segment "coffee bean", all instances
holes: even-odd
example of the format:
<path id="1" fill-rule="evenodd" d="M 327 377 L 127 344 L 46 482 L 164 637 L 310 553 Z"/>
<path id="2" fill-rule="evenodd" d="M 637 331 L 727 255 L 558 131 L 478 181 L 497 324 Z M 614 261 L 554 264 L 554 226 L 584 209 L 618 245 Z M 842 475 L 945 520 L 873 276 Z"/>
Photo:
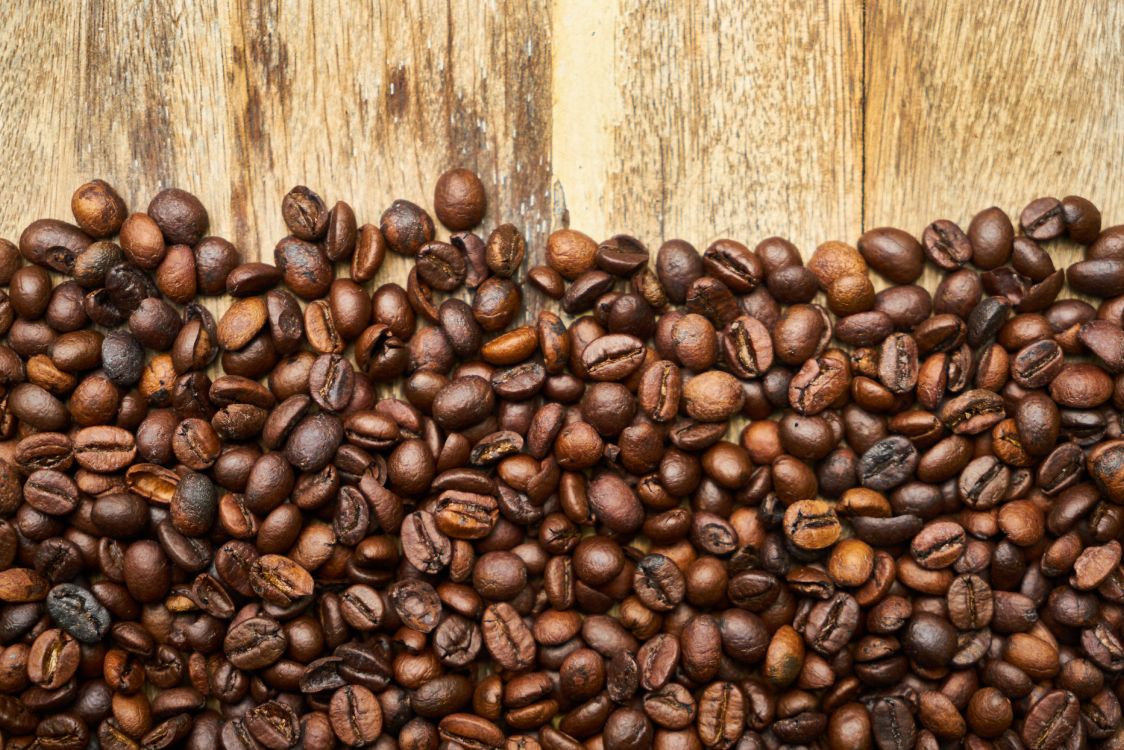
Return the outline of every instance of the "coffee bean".
<path id="1" fill-rule="evenodd" d="M 50 629 L 42 632 L 33 642 L 27 657 L 27 675 L 31 682 L 40 687 L 49 690 L 57 689 L 70 680 L 75 674 L 79 666 L 80 649 L 77 641 L 65 631 L 60 629 Z"/>
<path id="2" fill-rule="evenodd" d="M 123 429 L 114 427 L 88 427 L 78 431 L 74 438 L 74 459 L 84 468 L 94 471 L 106 473 L 123 469 L 133 460 L 136 454 L 135 441 L 133 435 Z"/>
<path id="3" fill-rule="evenodd" d="M 485 645 L 496 661 L 506 669 L 513 671 L 524 671 L 530 667 L 535 657 L 536 648 L 530 631 L 514 609 L 505 602 L 490 605 L 485 609 L 482 621 L 482 628 Z"/>
<path id="4" fill-rule="evenodd" d="M 697 708 L 695 700 L 687 689 L 677 683 L 672 683 L 646 693 L 643 699 L 643 711 L 654 723 L 663 728 L 676 730 L 686 728 L 694 721 L 697 714 Z M 713 719 L 723 718 L 716 712 Z M 721 731 L 717 726 L 714 731 Z"/>
<path id="5" fill-rule="evenodd" d="M 616 235 L 598 245 L 594 258 L 595 264 L 601 270 L 619 276 L 629 276 L 646 267 L 649 259 L 649 251 L 639 240 L 628 235 Z"/>
<path id="6" fill-rule="evenodd" d="M 1011 473 L 1009 469 L 991 456 L 983 456 L 970 462 L 962 471 L 958 480 L 958 493 L 962 500 L 968 507 L 979 510 L 987 510 L 994 507 L 1005 498 L 1010 486 Z"/>
<path id="7" fill-rule="evenodd" d="M 245 728 L 257 741 L 270 750 L 286 750 L 296 745 L 301 735 L 301 729 L 296 712 L 289 706 L 278 701 L 269 701 L 252 708 L 244 718 Z"/>
<path id="8" fill-rule="evenodd" d="M 977 630 L 988 625 L 992 618 L 993 606 L 991 589 L 983 579 L 975 575 L 964 575 L 954 579 L 948 590 L 948 606 L 950 618 L 954 625 L 963 630 Z"/>
<path id="9" fill-rule="evenodd" d="M 416 267 L 419 278 L 428 285 L 440 291 L 452 291 L 463 284 L 467 273 L 466 261 L 461 251 L 451 244 L 440 242 L 429 242 L 416 251 Z"/>
<path id="10" fill-rule="evenodd" d="M 452 554 L 452 546 L 447 537 L 440 531 L 432 514 L 425 511 L 417 511 L 406 516 L 402 526 L 402 540 L 403 552 L 413 565 L 424 572 L 436 573 L 449 564 Z"/>
<path id="11" fill-rule="evenodd" d="M 260 556 L 253 564 L 250 571 L 250 584 L 254 591 L 264 600 L 281 607 L 287 607 L 313 593 L 313 577 L 302 567 L 290 559 L 280 555 L 268 554 Z"/>
<path id="12" fill-rule="evenodd" d="M 677 566 L 667 557 L 658 554 L 646 556 L 637 563 L 633 586 L 640 600 L 650 608 L 656 611 L 670 611 L 681 601 L 685 592 L 685 581 Z"/>
<path id="13" fill-rule="evenodd" d="M 922 236 L 923 247 L 926 255 L 935 265 L 946 270 L 954 270 L 972 259 L 973 249 L 968 237 L 955 223 L 947 220 L 938 220 L 929 225 L 925 230 Z"/>
<path id="14" fill-rule="evenodd" d="M 857 627 L 860 613 L 860 608 L 853 596 L 840 592 L 829 599 L 815 604 L 809 613 L 804 635 L 810 647 L 824 656 L 832 656 L 837 653 L 849 642 Z"/>
<path id="15" fill-rule="evenodd" d="M 288 639 L 281 627 L 275 620 L 263 617 L 253 617 L 242 621 L 228 631 L 223 642 L 223 649 L 227 659 L 238 669 L 260 669 L 273 663 L 281 657 L 288 645 Z"/>
<path id="16" fill-rule="evenodd" d="M 799 548 L 808 550 L 823 549 L 832 545 L 838 538 L 841 532 L 841 526 L 834 510 L 826 502 L 819 500 L 801 500 L 790 505 L 784 514 L 784 528 L 786 537 Z"/>
<path id="17" fill-rule="evenodd" d="M 876 698 L 871 709 L 871 716 L 875 743 L 880 750 L 903 750 L 914 746 L 917 734 L 916 723 L 904 699 L 894 696 Z"/>
<path id="18" fill-rule="evenodd" d="M 1048 384 L 1058 376 L 1064 365 L 1063 354 L 1058 344 L 1050 339 L 1030 344 L 1017 352 L 1011 363 L 1011 374 L 1015 381 L 1026 388 L 1039 388 Z"/>
<path id="19" fill-rule="evenodd" d="M 1068 742 L 1080 718 L 1079 704 L 1075 696 L 1067 691 L 1055 690 L 1047 693 L 1032 705 L 1027 713 L 1021 734 L 1022 739 L 1029 746 L 1046 749 L 1060 747 Z"/>
<path id="20" fill-rule="evenodd" d="M 102 639 L 110 628 L 110 614 L 102 604 L 87 590 L 71 583 L 60 583 L 49 591 L 46 600 L 46 608 L 52 619 L 66 632 L 82 643 L 96 643 Z"/>
<path id="21" fill-rule="evenodd" d="M 280 241 L 274 251 L 275 265 L 281 271 L 284 282 L 297 295 L 307 300 L 312 300 L 323 296 L 329 289 L 333 276 L 333 268 L 323 251 L 317 246 L 296 237 L 291 237 Z"/>
<path id="22" fill-rule="evenodd" d="M 1115 675 L 1124 670 L 1124 646 L 1110 616 L 1118 595 L 1124 475 L 1118 468 L 1119 304 L 1057 300 L 1067 273 L 1073 289 L 1111 298 L 1124 245 L 1093 204 L 1079 197 L 1036 199 L 1020 215 L 1021 237 L 1000 208 L 979 212 L 965 232 L 947 219 L 929 223 L 918 241 L 899 229 L 870 229 L 857 243 L 823 242 L 804 265 L 795 245 L 770 237 L 752 251 L 733 239 L 717 239 L 701 254 L 681 239 L 660 246 L 651 272 L 644 243 L 622 234 L 600 243 L 570 228 L 549 235 L 544 266 L 529 271 L 532 287 L 580 318 L 569 324 L 548 308 L 520 326 L 525 235 L 516 223 L 435 242 L 432 218 L 417 204 L 396 200 L 375 225 L 359 226 L 353 209 L 298 186 L 282 202 L 287 230 L 271 263 L 245 262 L 230 242 L 208 236 L 208 215 L 195 196 L 171 189 L 133 216 L 110 186 L 94 181 L 74 195 L 75 226 L 40 220 L 14 246 L 0 241 L 0 330 L 10 334 L 0 353 L 0 430 L 13 441 L 12 464 L 0 464 L 0 642 L 0 694 L 0 728 L 42 744 L 83 748 L 96 721 L 99 745 L 271 748 L 377 744 L 384 732 L 405 747 L 453 745 L 574 747 L 809 745 L 896 747 L 1105 741 L 1116 730 Z M 437 217 L 453 230 L 480 223 L 488 200 L 472 172 L 451 170 L 434 191 Z M 1088 247 L 1086 259 L 1059 271 L 1042 244 L 1064 233 Z M 404 286 L 388 282 L 366 296 L 388 250 L 415 258 Z M 217 323 L 193 296 L 226 292 L 237 299 Z M 947 275 L 932 293 L 915 284 L 926 256 Z M 727 428 L 738 414 L 750 420 L 735 443 Z M 877 294 L 870 267 L 897 284 Z M 434 294 L 473 288 L 471 303 Z M 56 286 L 44 268 L 74 277 Z M 352 278 L 333 278 L 345 260 Z"/>
<path id="23" fill-rule="evenodd" d="M 790 381 L 788 399 L 796 412 L 803 415 L 813 415 L 822 412 L 845 393 L 849 385 L 850 369 L 847 360 L 841 356 L 834 356 L 830 353 L 815 360 L 808 360 Z"/>
<path id="24" fill-rule="evenodd" d="M 892 228 L 878 228 L 869 230 L 860 237 L 858 243 L 858 250 L 873 269 L 883 274 L 891 281 L 898 284 L 910 284 L 920 276 L 924 258 L 922 247 L 914 238 L 901 230 Z"/>
<path id="25" fill-rule="evenodd" d="M 439 731 L 441 738 L 448 742 L 474 750 L 498 750 L 503 746 L 505 739 L 503 733 L 496 725 L 484 718 L 470 714 L 458 713 L 453 713 L 442 718 L 439 724 Z"/>
<path id="26" fill-rule="evenodd" d="M 1121 556 L 1121 547 L 1118 541 L 1113 540 L 1107 544 L 1085 548 L 1073 563 L 1074 573 L 1071 577 L 1071 585 L 1080 590 L 1089 590 L 1097 587 L 1115 570 L 1119 564 Z"/>
<path id="27" fill-rule="evenodd" d="M 859 462 L 859 475 L 863 486 L 879 491 L 885 491 L 895 488 L 909 479 L 918 465 L 918 454 L 912 443 L 902 436 L 892 436 L 876 443 L 864 453 Z"/>
<path id="28" fill-rule="evenodd" d="M 411 627 L 421 632 L 432 632 L 437 625 L 442 611 L 441 602 L 432 586 L 422 581 L 407 581 L 397 582 L 388 593 L 392 605 L 401 619 Z"/>
<path id="29" fill-rule="evenodd" d="M 1037 199 L 1028 204 L 1020 216 L 1020 226 L 1026 235 L 1035 240 L 1049 240 L 1059 236 L 1065 231 L 1064 211 L 1061 202 L 1055 198 L 1048 197 Z"/>
<path id="30" fill-rule="evenodd" d="M 911 554 L 918 564 L 927 569 L 936 570 L 951 566 L 963 554 L 966 537 L 964 530 L 960 525 L 950 521 L 937 521 L 929 524 L 914 538 L 911 547 Z"/>
<path id="31" fill-rule="evenodd" d="M 708 371 L 689 379 L 683 388 L 683 398 L 688 415 L 701 422 L 722 422 L 741 409 L 744 402 L 744 392 L 735 377 L 721 371 Z"/>
<path id="32" fill-rule="evenodd" d="M 625 334 L 611 334 L 595 340 L 586 347 L 582 353 L 582 363 L 589 375 L 594 379 L 612 381 L 624 379 L 637 370 L 644 360 L 645 351 L 641 341 L 632 336 Z"/>
<path id="33" fill-rule="evenodd" d="M 36 571 L 24 568 L 10 568 L 0 572 L 0 601 L 11 603 L 36 602 L 45 599 L 49 589 L 48 582 Z"/>
<path id="34" fill-rule="evenodd" d="M 353 747 L 363 746 L 372 743 L 380 736 L 383 726 L 383 716 L 379 701 L 369 689 L 360 685 L 347 685 L 336 690 L 331 697 L 328 713 L 333 732 L 343 744 Z"/>

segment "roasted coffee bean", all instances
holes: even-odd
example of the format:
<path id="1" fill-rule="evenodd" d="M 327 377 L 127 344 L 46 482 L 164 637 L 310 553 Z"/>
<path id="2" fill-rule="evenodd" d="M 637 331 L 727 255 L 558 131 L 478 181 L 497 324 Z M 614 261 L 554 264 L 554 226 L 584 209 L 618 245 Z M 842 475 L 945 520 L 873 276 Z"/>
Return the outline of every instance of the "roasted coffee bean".
<path id="1" fill-rule="evenodd" d="M 926 256 L 937 266 L 946 270 L 953 270 L 967 263 L 972 257 L 973 249 L 968 237 L 955 223 L 947 220 L 938 220 L 929 225 L 925 230 L 922 236 L 922 241 Z"/>
<path id="2" fill-rule="evenodd" d="M 784 532 L 791 542 L 802 549 L 821 549 L 831 546 L 838 538 L 841 532 L 841 526 L 834 510 L 826 502 L 819 500 L 801 500 L 790 505 L 784 514 Z"/>
<path id="3" fill-rule="evenodd" d="M 504 744 L 505 738 L 501 730 L 493 723 L 479 716 L 462 713 L 453 713 L 442 718 L 439 724 L 440 737 L 446 741 L 473 750 L 499 750 Z"/>
<path id="4" fill-rule="evenodd" d="M 808 360 L 790 381 L 788 397 L 791 405 L 796 412 L 803 415 L 815 415 L 825 410 L 845 393 L 849 385 L 850 371 L 849 364 L 843 356 L 836 352 L 830 352 L 814 360 Z"/>
<path id="5" fill-rule="evenodd" d="M 437 573 L 451 562 L 452 556 L 452 546 L 448 538 L 440 530 L 433 515 L 425 511 L 417 511 L 406 516 L 401 529 L 403 553 L 413 565 L 424 572 Z"/>
<path id="6" fill-rule="evenodd" d="M 905 700 L 894 695 L 875 699 L 870 710 L 875 744 L 881 750 L 903 750 L 914 746 L 917 735 L 916 723 Z"/>
<path id="7" fill-rule="evenodd" d="M 440 291 L 451 291 L 462 285 L 466 277 L 467 269 L 465 258 L 459 249 L 450 244 L 442 242 L 429 242 L 416 251 L 416 267 L 419 278 L 429 286 Z"/>
<path id="8" fill-rule="evenodd" d="M 647 606 L 656 611 L 669 611 L 682 601 L 685 591 L 685 580 L 678 568 L 671 560 L 663 555 L 656 554 L 646 556 L 637 563 L 633 586 L 640 600 Z"/>
<path id="9" fill-rule="evenodd" d="M 992 456 L 981 456 L 968 464 L 960 474 L 957 487 L 959 495 L 966 506 L 978 510 L 989 510 L 1005 499 L 1010 486 L 1011 474 L 1009 469 Z"/>
<path id="10" fill-rule="evenodd" d="M 856 600 L 851 595 L 839 592 L 829 599 L 815 604 L 809 613 L 804 632 L 804 636 L 810 647 L 824 656 L 832 656 L 840 651 L 850 640 L 859 622 L 860 608 Z"/>
<path id="11" fill-rule="evenodd" d="M 249 580 L 252 588 L 263 600 L 281 607 L 287 607 L 311 594 L 313 590 L 313 580 L 311 574 L 297 563 L 282 555 L 266 554 L 257 558 L 251 567 Z"/>
<path id="12" fill-rule="evenodd" d="M 526 670 L 532 665 L 536 650 L 532 634 L 515 610 L 506 601 L 487 606 L 483 614 L 482 629 L 485 645 L 496 661 L 505 669 L 516 672 Z"/>
<path id="13" fill-rule="evenodd" d="M 47 611 L 58 626 L 82 643 L 98 643 L 108 631 L 111 623 L 110 614 L 91 592 L 74 584 L 68 583 L 60 583 L 52 588 L 46 598 Z"/>
<path id="14" fill-rule="evenodd" d="M 332 729 L 339 741 L 348 746 L 357 747 L 371 744 L 380 736 L 383 726 L 383 715 L 379 701 L 371 691 L 361 685 L 347 685 L 336 690 L 331 697 L 328 713 Z"/>
<path id="15" fill-rule="evenodd" d="M 250 261 L 209 231 L 206 211 L 193 195 L 168 189 L 132 216 L 110 186 L 94 181 L 74 195 L 76 226 L 36 221 L 15 246 L 0 241 L 0 325 L 11 345 L 0 349 L 0 431 L 14 444 L 0 469 L 0 729 L 34 744 L 85 747 L 93 721 L 99 745 L 270 748 L 384 745 L 578 748 L 796 745 L 930 747 L 945 743 L 1057 746 L 1111 738 L 1124 649 L 1117 625 L 1124 496 L 1117 375 L 1124 367 L 1119 302 L 1056 301 L 1066 277 L 1076 291 L 1115 297 L 1124 244 L 1091 203 L 1076 196 L 1036 199 L 1019 216 L 1022 237 L 999 208 L 979 212 L 966 230 L 938 219 L 917 238 L 888 227 L 817 247 L 805 267 L 792 243 L 769 237 L 752 251 L 733 239 L 717 239 L 701 254 L 681 239 L 663 243 L 649 272 L 647 247 L 626 234 L 599 243 L 570 228 L 552 233 L 527 295 L 545 294 L 578 318 L 568 325 L 549 309 L 519 327 L 526 240 L 516 223 L 435 242 L 432 218 L 416 204 L 396 200 L 375 225 L 358 226 L 354 211 L 298 186 L 282 202 L 289 235 L 275 246 L 274 264 Z M 482 182 L 467 170 L 450 170 L 434 192 L 437 217 L 455 231 L 478 225 L 488 205 Z M 366 296 L 388 250 L 415 258 L 405 286 L 387 282 Z M 1086 259 L 1057 270 L 1044 243 L 1064 234 L 1088 247 Z M 237 298 L 217 323 L 193 296 L 225 292 Z M 926 257 L 947 274 L 932 293 L 915 284 Z M 736 443 L 725 433 L 738 414 L 751 420 Z M 871 267 L 898 285 L 875 293 Z M 436 299 L 467 284 L 473 301 Z M 352 279 L 334 279 L 336 263 L 348 261 Z M 74 276 L 56 287 L 43 268 Z"/>
<path id="16" fill-rule="evenodd" d="M 1068 743 L 1080 719 L 1080 708 L 1076 697 L 1068 691 L 1055 690 L 1047 693 L 1034 703 L 1027 713 L 1021 734 L 1022 740 L 1029 746 L 1039 748 L 1058 748 Z"/>
<path id="17" fill-rule="evenodd" d="M 274 663 L 284 652 L 288 645 L 288 639 L 284 631 L 276 621 L 269 618 L 259 617 L 251 617 L 233 626 L 227 633 L 223 642 L 223 651 L 230 663 L 241 669 L 259 669 Z"/>
<path id="18" fill-rule="evenodd" d="M 911 546 L 911 553 L 915 561 L 925 569 L 937 570 L 951 566 L 963 554 L 966 541 L 965 531 L 960 525 L 950 521 L 936 521 L 927 525 L 913 540 Z"/>
<path id="19" fill-rule="evenodd" d="M 866 231 L 859 239 L 857 245 L 859 251 L 870 266 L 887 277 L 891 281 L 898 284 L 910 284 L 920 276 L 924 261 L 923 249 L 916 239 L 901 230 L 892 228 L 878 228 Z"/>
<path id="20" fill-rule="evenodd" d="M 900 436 L 891 436 L 876 443 L 862 455 L 859 464 L 859 479 L 864 486 L 877 491 L 888 491 L 902 484 L 910 478 L 918 464 L 918 455 L 915 447 L 907 438 Z"/>
<path id="21" fill-rule="evenodd" d="M 434 207 L 437 217 L 445 226 L 454 231 L 472 229 L 483 219 L 487 204 L 484 186 L 476 174 L 466 169 L 450 169 L 442 174 L 436 184 L 434 198 Z"/>

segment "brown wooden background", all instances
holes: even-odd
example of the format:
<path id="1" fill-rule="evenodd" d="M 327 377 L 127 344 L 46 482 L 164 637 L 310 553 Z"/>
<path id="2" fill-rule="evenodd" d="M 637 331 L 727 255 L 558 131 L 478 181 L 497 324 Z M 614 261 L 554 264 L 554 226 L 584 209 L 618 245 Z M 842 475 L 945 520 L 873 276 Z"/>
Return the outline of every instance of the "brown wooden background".
<path id="1" fill-rule="evenodd" d="M 234 239 L 247 258 L 272 257 L 272 245 L 285 232 L 278 207 L 288 187 L 307 183 L 330 201 L 347 199 L 363 221 L 374 221 L 394 196 L 430 205 L 434 180 L 445 167 L 458 164 L 478 170 L 490 190 L 489 226 L 502 217 L 525 227 L 534 260 L 568 208 L 571 225 L 599 238 L 626 230 L 656 247 L 663 238 L 682 236 L 701 247 L 720 235 L 752 243 L 774 233 L 790 237 L 808 254 L 823 239 L 855 240 L 864 227 L 892 223 L 919 234 L 926 222 L 941 217 L 966 222 L 976 210 L 996 203 L 1014 214 L 1038 195 L 1084 194 L 1102 207 L 1107 225 L 1124 221 L 1124 5 L 1114 0 L 1050 0 L 915 2 L 905 0 L 669 1 L 611 0 L 286 1 L 234 4 L 210 0 L 39 2 L 10 2 L 0 17 L 0 235 L 15 239 L 32 217 L 68 217 L 72 189 L 94 175 L 110 180 L 138 211 L 159 187 L 175 185 L 197 192 L 211 211 L 211 232 Z M 405 279 L 406 261 L 394 258 L 378 280 Z"/>

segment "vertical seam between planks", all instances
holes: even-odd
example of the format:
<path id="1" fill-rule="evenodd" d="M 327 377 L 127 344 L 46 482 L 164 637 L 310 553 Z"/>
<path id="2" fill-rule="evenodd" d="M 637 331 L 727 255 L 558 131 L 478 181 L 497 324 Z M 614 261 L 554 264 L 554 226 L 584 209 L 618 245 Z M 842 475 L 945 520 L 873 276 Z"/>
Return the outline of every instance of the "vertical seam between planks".
<path id="1" fill-rule="evenodd" d="M 867 6 L 868 0 L 862 0 L 860 23 L 861 43 L 860 47 L 862 58 L 861 69 L 860 92 L 861 121 L 860 126 L 860 155 L 861 159 L 860 172 L 861 176 L 860 197 L 860 235 L 865 232 L 866 210 L 867 154 L 867 78 L 868 74 L 867 63 Z"/>

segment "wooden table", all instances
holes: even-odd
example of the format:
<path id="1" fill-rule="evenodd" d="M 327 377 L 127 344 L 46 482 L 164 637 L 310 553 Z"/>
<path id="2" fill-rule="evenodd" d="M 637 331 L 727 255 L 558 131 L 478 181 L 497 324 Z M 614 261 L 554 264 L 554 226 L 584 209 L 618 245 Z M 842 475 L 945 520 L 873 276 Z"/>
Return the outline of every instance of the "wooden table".
<path id="1" fill-rule="evenodd" d="M 330 201 L 345 199 L 369 222 L 399 195 L 430 206 L 435 178 L 449 165 L 463 165 L 479 171 L 490 191 L 488 226 L 507 219 L 525 227 L 533 260 L 541 258 L 545 235 L 566 220 L 597 238 L 627 230 L 655 248 L 665 238 L 684 237 L 701 248 L 720 235 L 753 243 L 773 233 L 792 238 L 807 254 L 823 239 L 855 240 L 865 227 L 892 223 L 916 233 L 936 217 L 966 222 L 976 210 L 996 203 L 1014 214 L 1037 195 L 1083 194 L 1101 206 L 1107 224 L 1124 221 L 1124 4 L 1111 0 L 909 2 L 905 0 L 673 0 L 449 0 L 445 2 L 304 0 L 231 4 L 217 0 L 42 2 L 10 2 L 0 20 L 0 165 L 0 235 L 14 239 L 34 216 L 67 217 L 74 187 L 94 175 L 110 180 L 138 211 L 159 187 L 176 185 L 196 192 L 210 209 L 211 231 L 234 240 L 247 258 L 267 257 L 283 233 L 280 199 L 293 184 L 308 184 Z M 404 281 L 407 261 L 395 257 L 379 277 Z"/>

